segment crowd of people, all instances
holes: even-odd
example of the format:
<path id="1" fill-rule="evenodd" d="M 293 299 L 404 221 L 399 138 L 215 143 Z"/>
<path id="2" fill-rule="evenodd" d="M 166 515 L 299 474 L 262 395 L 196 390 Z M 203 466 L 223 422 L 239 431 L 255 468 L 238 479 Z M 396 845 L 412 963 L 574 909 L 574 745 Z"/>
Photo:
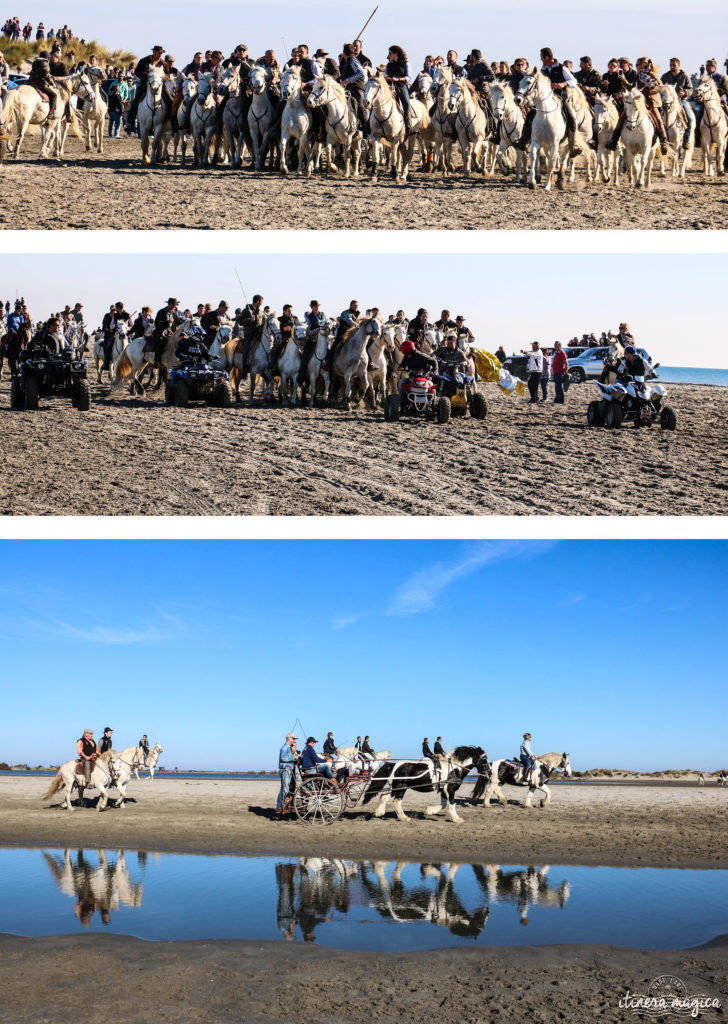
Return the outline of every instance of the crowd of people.
<path id="1" fill-rule="evenodd" d="M 67 24 L 57 28 L 52 27 L 46 30 L 43 21 L 39 21 L 35 27 L 35 35 L 33 24 L 29 21 L 22 25 L 19 17 L 15 16 L 6 19 L 2 29 L 2 35 L 14 42 L 21 39 L 25 42 L 30 42 L 34 37 L 35 41 L 52 40 L 58 40 L 62 45 L 77 38 Z"/>

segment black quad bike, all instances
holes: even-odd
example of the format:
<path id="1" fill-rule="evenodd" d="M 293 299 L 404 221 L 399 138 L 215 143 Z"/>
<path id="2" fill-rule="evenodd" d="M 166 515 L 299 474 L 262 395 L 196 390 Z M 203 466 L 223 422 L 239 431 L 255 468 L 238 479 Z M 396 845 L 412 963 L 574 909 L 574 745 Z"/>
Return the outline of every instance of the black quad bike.
<path id="1" fill-rule="evenodd" d="M 74 407 L 81 411 L 88 411 L 90 406 L 90 390 L 87 375 L 87 361 L 75 359 L 70 351 L 49 354 L 45 348 L 32 347 L 21 353 L 18 374 L 13 377 L 11 385 L 11 408 L 15 410 L 37 411 L 40 398 L 53 397 L 70 397 Z"/>

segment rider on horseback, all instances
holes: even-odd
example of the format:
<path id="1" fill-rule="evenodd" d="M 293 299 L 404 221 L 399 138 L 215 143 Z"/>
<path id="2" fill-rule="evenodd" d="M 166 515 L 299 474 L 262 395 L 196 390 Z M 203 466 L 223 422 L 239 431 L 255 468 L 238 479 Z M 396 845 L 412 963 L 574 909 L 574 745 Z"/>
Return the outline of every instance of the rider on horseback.
<path id="1" fill-rule="evenodd" d="M 411 134 L 411 125 L 410 121 L 411 113 L 409 86 L 411 75 L 410 63 L 404 50 L 399 45 L 392 45 L 389 49 L 387 63 L 383 70 L 387 82 L 394 87 L 394 91 L 399 98 L 402 106 L 406 138 Z"/>
<path id="2" fill-rule="evenodd" d="M 262 335 L 264 325 L 266 321 L 266 316 L 262 309 L 263 296 L 259 295 L 254 295 L 252 303 L 247 304 L 240 318 L 240 324 L 243 328 L 244 342 L 242 357 L 241 379 L 246 380 L 248 373 L 248 362 L 251 345 L 259 340 Z"/>
<path id="3" fill-rule="evenodd" d="M 33 60 L 27 83 L 48 96 L 49 108 L 49 117 L 54 119 L 58 94 L 50 69 L 50 54 L 44 50 Z"/>
<path id="4" fill-rule="evenodd" d="M 269 355 L 269 369 L 272 374 L 275 374 L 277 362 L 280 357 L 283 353 L 289 341 L 293 336 L 296 323 L 296 319 L 292 314 L 292 304 L 284 304 L 282 314 L 278 319 L 281 333 L 281 339 L 272 346 Z"/>
<path id="5" fill-rule="evenodd" d="M 90 784 L 91 773 L 93 769 L 95 761 L 99 755 L 99 750 L 96 743 L 93 739 L 93 729 L 85 729 L 82 736 L 77 742 L 77 752 L 79 760 L 83 762 L 83 771 L 86 787 Z"/>
<path id="6" fill-rule="evenodd" d="M 662 103 L 661 94 L 662 84 L 658 76 L 659 70 L 649 57 L 640 57 L 636 64 L 636 74 L 637 78 L 635 87 L 640 89 L 645 98 L 647 111 L 656 133 L 660 141 L 660 151 L 663 156 L 668 154 L 668 141 L 660 111 Z M 626 110 L 623 109 L 611 139 L 607 146 L 608 150 L 616 150 L 627 119 Z"/>
<path id="7" fill-rule="evenodd" d="M 542 63 L 541 73 L 549 79 L 556 98 L 560 100 L 570 146 L 570 154 L 572 158 L 578 156 L 580 151 L 574 144 L 574 137 L 577 127 L 573 112 L 567 100 L 567 88 L 578 88 L 578 84 L 572 73 L 566 66 L 555 59 L 551 48 L 545 47 L 540 52 Z M 529 112 L 526 118 L 520 140 L 516 144 L 516 148 L 526 151 L 530 145 L 533 123 L 537 113 L 535 105 Z"/>
<path id="8" fill-rule="evenodd" d="M 162 55 L 164 51 L 164 47 L 155 44 L 151 54 L 141 59 L 138 63 L 135 70 L 135 77 L 137 81 L 136 91 L 127 115 L 126 126 L 126 132 L 128 136 L 132 135 L 135 127 L 137 111 L 142 100 L 146 94 L 148 82 L 148 75 L 150 67 L 162 68 Z"/>
<path id="9" fill-rule="evenodd" d="M 200 319 L 200 326 L 205 333 L 205 342 L 207 346 L 212 345 L 219 329 L 229 318 L 228 315 L 229 306 L 225 300 L 221 300 L 218 305 L 217 309 L 205 312 Z"/>
<path id="10" fill-rule="evenodd" d="M 174 329 L 177 321 L 176 308 L 179 301 L 171 296 L 167 301 L 167 305 L 157 312 L 154 323 L 154 331 L 152 335 L 151 342 L 155 363 L 160 362 L 167 344 L 168 333 Z"/>
<path id="11" fill-rule="evenodd" d="M 520 760 L 523 765 L 523 779 L 531 784 L 533 781 L 533 771 L 535 767 L 535 758 L 532 753 L 530 744 L 532 737 L 530 733 L 527 732 L 523 734 L 523 741 L 520 748 Z"/>
<path id="12" fill-rule="evenodd" d="M 357 300 L 351 300 L 349 307 L 341 313 L 334 342 L 327 358 L 327 368 L 332 369 L 334 365 L 335 356 L 340 346 L 342 340 L 347 331 L 358 323 L 360 319 L 359 305 Z"/>
<path id="13" fill-rule="evenodd" d="M 343 58 L 340 65 L 341 82 L 346 92 L 352 97 L 358 117 L 360 127 L 366 138 L 369 133 L 369 113 L 365 108 L 363 102 L 367 77 L 363 67 L 355 54 L 354 44 L 348 43 L 343 46 Z"/>

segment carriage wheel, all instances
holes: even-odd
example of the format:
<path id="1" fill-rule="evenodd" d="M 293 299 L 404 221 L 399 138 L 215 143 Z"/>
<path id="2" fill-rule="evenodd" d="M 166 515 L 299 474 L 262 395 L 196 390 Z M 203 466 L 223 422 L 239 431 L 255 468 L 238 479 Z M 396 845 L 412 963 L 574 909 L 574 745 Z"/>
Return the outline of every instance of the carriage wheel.
<path id="1" fill-rule="evenodd" d="M 345 800 L 344 795 L 336 782 L 324 776 L 317 775 L 305 778 L 298 787 L 294 796 L 294 808 L 299 819 L 306 824 L 329 825 L 339 818 L 344 808 Z"/>

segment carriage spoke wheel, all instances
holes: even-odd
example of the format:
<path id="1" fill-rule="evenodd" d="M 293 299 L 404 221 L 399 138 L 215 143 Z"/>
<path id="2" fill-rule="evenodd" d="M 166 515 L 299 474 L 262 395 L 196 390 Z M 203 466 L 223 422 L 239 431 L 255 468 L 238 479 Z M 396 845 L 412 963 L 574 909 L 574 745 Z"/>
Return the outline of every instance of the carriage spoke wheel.
<path id="1" fill-rule="evenodd" d="M 329 825 L 339 818 L 344 808 L 345 800 L 343 793 L 336 782 L 324 776 L 312 776 L 303 780 L 297 789 L 294 798 L 294 808 L 299 819 L 306 824 Z"/>

